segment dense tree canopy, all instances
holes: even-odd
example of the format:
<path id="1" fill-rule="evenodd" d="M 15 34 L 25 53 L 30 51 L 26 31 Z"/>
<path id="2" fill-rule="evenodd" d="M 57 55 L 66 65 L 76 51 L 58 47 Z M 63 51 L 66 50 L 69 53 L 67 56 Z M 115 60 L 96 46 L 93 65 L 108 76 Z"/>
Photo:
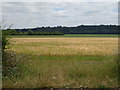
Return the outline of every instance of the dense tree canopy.
<path id="1" fill-rule="evenodd" d="M 11 34 L 14 35 L 57 35 L 72 34 L 119 34 L 119 30 L 118 27 L 120 26 L 112 25 L 80 25 L 82 26 L 72 27 L 64 27 L 60 26 L 54 27 L 43 27 L 31 28 L 17 29 L 12 30 Z"/>

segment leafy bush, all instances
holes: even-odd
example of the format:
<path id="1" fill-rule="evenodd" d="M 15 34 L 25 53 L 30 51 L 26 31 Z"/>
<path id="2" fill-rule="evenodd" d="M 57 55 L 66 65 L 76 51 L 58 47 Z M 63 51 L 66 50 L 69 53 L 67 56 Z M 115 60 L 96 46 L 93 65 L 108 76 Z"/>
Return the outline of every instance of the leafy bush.
<path id="1" fill-rule="evenodd" d="M 4 60 L 5 50 L 8 48 L 5 46 L 9 45 L 10 42 L 9 41 L 10 38 L 8 38 L 9 32 L 8 31 L 4 31 L 3 29 L 2 34 L 2 52 L 3 58 Z"/>
<path id="2" fill-rule="evenodd" d="M 11 30 L 2 30 L 2 73 L 3 79 L 6 78 L 10 77 L 14 77 L 21 76 L 22 72 L 21 74 L 21 65 L 20 67 L 21 61 L 20 63 L 21 56 L 17 55 L 17 54 L 10 50 L 9 49 L 8 47 L 10 43 L 10 37 L 9 36 L 11 32 Z"/>
<path id="3" fill-rule="evenodd" d="M 2 74 L 4 77 L 5 73 L 6 72 L 7 72 L 5 68 L 6 67 L 8 66 L 6 66 L 8 62 L 7 63 L 7 59 L 8 61 L 6 52 L 7 46 L 8 44 L 9 46 L 9 38 L 7 38 L 9 34 L 10 33 L 4 30 L 2 30 Z"/>

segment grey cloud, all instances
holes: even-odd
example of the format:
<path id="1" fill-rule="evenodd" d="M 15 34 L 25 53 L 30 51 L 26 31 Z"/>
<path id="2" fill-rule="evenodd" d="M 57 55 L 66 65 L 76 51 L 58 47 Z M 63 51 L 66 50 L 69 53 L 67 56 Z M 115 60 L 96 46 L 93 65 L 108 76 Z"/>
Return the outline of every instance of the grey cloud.
<path id="1" fill-rule="evenodd" d="M 44 26 L 54 26 L 61 25 L 65 26 L 65 25 L 69 26 L 73 26 L 83 24 L 117 24 L 117 12 L 114 12 L 113 9 L 116 10 L 117 8 L 117 3 L 94 3 L 88 3 L 68 2 L 60 2 L 62 3 L 54 2 L 41 2 L 37 3 L 33 2 L 13 2 L 9 3 L 5 2 L 3 4 L 3 18 L 5 18 L 8 24 L 14 24 L 14 28 L 34 27 Z M 55 8 L 63 8 L 60 10 L 55 10 Z"/>

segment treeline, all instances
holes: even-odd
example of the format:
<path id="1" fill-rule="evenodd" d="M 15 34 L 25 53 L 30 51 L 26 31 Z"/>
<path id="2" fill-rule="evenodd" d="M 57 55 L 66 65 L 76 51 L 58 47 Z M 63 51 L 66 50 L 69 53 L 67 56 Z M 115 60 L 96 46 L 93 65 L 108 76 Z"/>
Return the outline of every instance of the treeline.
<path id="1" fill-rule="evenodd" d="M 120 34 L 119 31 L 119 26 L 115 25 L 80 25 L 82 26 L 70 27 L 64 27 L 60 26 L 54 27 L 44 27 L 30 28 L 19 29 L 15 29 L 11 31 L 11 35 L 57 35 L 72 34 Z"/>
<path id="2" fill-rule="evenodd" d="M 21 31 L 23 30 L 18 31 L 16 30 L 11 30 L 11 35 L 64 35 L 64 33 L 58 32 L 46 32 L 48 31 L 44 32 L 43 32 L 31 30 L 28 29 L 27 31 Z"/>

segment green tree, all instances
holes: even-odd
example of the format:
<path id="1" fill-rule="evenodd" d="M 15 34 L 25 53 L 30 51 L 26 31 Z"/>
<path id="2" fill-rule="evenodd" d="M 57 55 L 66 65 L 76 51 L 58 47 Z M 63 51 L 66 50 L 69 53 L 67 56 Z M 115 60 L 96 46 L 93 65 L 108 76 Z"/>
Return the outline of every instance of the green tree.
<path id="1" fill-rule="evenodd" d="M 17 33 L 15 29 L 12 29 L 11 31 L 11 35 L 15 35 Z"/>
<path id="2" fill-rule="evenodd" d="M 10 35 L 10 32 L 6 30 L 2 30 L 2 50 L 3 60 L 4 58 L 5 50 L 8 48 L 5 46 L 9 45 L 10 42 L 9 41 L 10 38 L 8 38 L 8 35 Z"/>
<path id="3" fill-rule="evenodd" d="M 31 30 L 28 30 L 28 35 L 33 35 L 35 33 Z"/>

